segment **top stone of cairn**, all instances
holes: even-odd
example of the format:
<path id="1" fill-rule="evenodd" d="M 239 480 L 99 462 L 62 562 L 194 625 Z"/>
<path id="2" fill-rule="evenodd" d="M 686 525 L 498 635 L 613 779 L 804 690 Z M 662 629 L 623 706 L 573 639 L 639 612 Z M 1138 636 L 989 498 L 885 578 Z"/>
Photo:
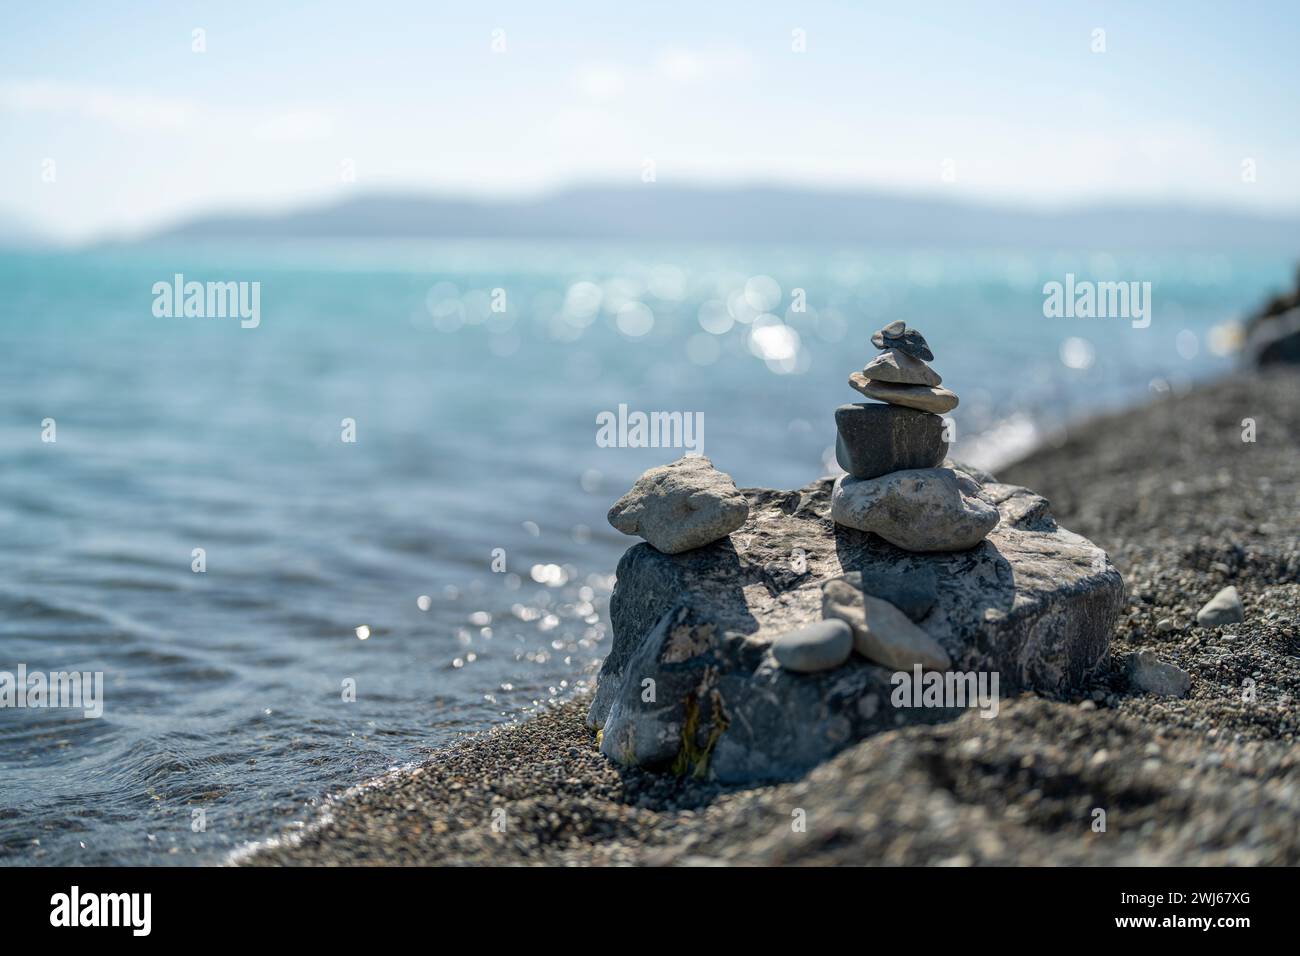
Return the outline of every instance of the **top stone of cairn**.
<path id="1" fill-rule="evenodd" d="M 950 389 L 938 387 L 942 379 L 925 361 L 934 357 L 920 331 L 907 327 L 902 321 L 894 321 L 872 335 L 872 343 L 882 350 L 861 372 L 852 373 L 849 378 L 849 385 L 870 399 L 941 415 L 956 407 L 959 399 Z"/>
<path id="2" fill-rule="evenodd" d="M 921 360 L 926 361 L 934 360 L 934 356 L 920 331 L 907 327 L 902 320 L 895 320 L 874 333 L 871 338 L 872 344 L 881 350 L 894 349 Z"/>

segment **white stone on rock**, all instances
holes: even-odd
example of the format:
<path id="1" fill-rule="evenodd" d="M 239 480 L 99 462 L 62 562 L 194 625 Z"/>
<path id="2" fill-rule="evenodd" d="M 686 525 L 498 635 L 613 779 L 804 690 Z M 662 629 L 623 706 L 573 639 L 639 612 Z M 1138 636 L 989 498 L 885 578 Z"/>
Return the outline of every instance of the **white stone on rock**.
<path id="1" fill-rule="evenodd" d="M 972 548 L 987 536 L 999 521 L 998 509 L 974 479 L 962 472 L 944 467 L 898 471 L 877 478 L 861 480 L 846 476 L 837 479 L 832 494 L 831 518 L 839 525 L 877 534 L 898 547 L 911 551 L 954 551 Z"/>
<path id="2" fill-rule="evenodd" d="M 720 540 L 744 524 L 748 516 L 748 504 L 730 476 L 714 467 L 708 458 L 701 456 L 686 456 L 670 464 L 648 469 L 609 511 L 608 520 L 613 527 L 626 534 L 640 536 L 664 554 L 675 554 Z"/>

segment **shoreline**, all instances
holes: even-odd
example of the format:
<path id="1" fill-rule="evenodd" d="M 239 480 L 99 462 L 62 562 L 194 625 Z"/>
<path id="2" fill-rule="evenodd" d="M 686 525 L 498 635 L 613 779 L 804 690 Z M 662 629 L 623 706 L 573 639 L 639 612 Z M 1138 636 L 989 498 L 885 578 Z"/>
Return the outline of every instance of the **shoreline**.
<path id="1" fill-rule="evenodd" d="M 1021 413 L 1001 419 L 991 427 L 974 435 L 950 449 L 950 457 L 998 475 L 1020 464 L 1054 452 L 1063 446 L 1075 431 L 1088 428 L 1098 421 L 1134 413 L 1162 401 L 1175 400 L 1214 386 L 1218 382 L 1239 374 L 1254 375 L 1255 371 L 1239 356 L 1238 365 L 1227 371 L 1208 372 L 1179 378 L 1159 379 L 1167 388 L 1163 394 L 1136 384 L 1127 388 L 1127 402 L 1117 393 L 1107 394 L 1099 403 L 1058 420 L 1043 420 Z"/>
<path id="2" fill-rule="evenodd" d="M 1110 663 L 1077 701 L 1026 695 L 1004 702 L 997 720 L 967 714 L 951 723 L 889 731 L 856 743 L 796 782 L 731 788 L 617 768 L 600 755 L 582 721 L 587 705 L 581 696 L 536 716 L 471 735 L 414 767 L 361 784 L 336 797 L 307 829 L 238 851 L 228 861 L 244 865 L 317 864 L 937 864 L 1300 864 L 1300 758 L 1290 752 L 1300 727 L 1300 477 L 1300 375 L 1292 370 L 1240 371 L 1070 428 L 1064 439 L 997 471 L 998 478 L 1045 494 L 1060 524 L 1105 548 L 1124 575 L 1129 601 L 1112 641 Z M 1135 694 L 1123 667 L 1125 654 L 1147 649 L 1191 673 L 1191 693 L 1183 699 Z M 1194 626 L 1195 611 L 1227 583 L 1239 587 L 1246 610 L 1246 622 L 1220 629 Z M 1242 421 L 1255 420 L 1256 441 L 1242 442 Z M 806 814 L 806 833 L 791 829 L 792 813 Z M 1107 811 L 1105 832 L 1094 830 L 1097 809 Z M 1257 697 L 1242 699 L 1248 679 Z"/>

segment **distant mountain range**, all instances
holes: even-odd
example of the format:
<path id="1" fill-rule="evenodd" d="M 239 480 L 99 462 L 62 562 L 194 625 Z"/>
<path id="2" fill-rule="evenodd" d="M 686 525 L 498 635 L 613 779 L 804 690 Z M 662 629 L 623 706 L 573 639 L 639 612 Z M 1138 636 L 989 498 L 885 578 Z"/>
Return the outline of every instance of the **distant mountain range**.
<path id="1" fill-rule="evenodd" d="M 6 209 L 0 209 L 0 248 L 19 248 L 37 245 L 45 241 L 39 233 L 29 222 L 22 217 Z"/>
<path id="2" fill-rule="evenodd" d="M 227 214 L 199 216 L 151 235 L 148 240 L 259 238 L 364 238 L 387 237 L 567 239 L 725 240 L 734 241 L 1001 245 L 1074 248 L 1151 248 L 1300 247 L 1300 217 L 1275 218 L 1208 207 L 1111 204 L 1049 210 L 891 194 L 756 186 L 729 188 L 678 186 L 655 183 L 638 186 L 586 186 L 567 189 L 537 198 L 490 201 L 417 194 L 371 194 L 275 215 Z"/>

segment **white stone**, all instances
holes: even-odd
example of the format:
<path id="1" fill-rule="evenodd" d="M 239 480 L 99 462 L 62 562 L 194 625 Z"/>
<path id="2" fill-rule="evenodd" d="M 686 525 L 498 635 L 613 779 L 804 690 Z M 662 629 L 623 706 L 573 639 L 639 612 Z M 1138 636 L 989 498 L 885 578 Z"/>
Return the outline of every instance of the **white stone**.
<path id="1" fill-rule="evenodd" d="M 640 536 L 660 552 L 674 554 L 706 545 L 723 538 L 744 524 L 748 516 L 748 504 L 729 475 L 714 468 L 710 460 L 702 456 L 686 456 L 670 464 L 648 469 L 609 511 L 608 520 L 613 527 L 626 534 Z"/>
<path id="2" fill-rule="evenodd" d="M 974 547 L 996 526 L 1000 513 L 974 480 L 963 472 L 945 468 L 930 468 L 898 471 L 877 478 L 861 480 L 846 476 L 837 479 L 832 495 L 832 519 L 839 525 L 877 534 L 898 547 L 911 551 L 958 551 Z"/>
<path id="3" fill-rule="evenodd" d="M 854 649 L 868 659 L 896 670 L 909 671 L 916 663 L 927 669 L 946 671 L 951 665 L 950 657 L 941 645 L 915 624 L 900 610 L 888 601 L 868 595 L 841 578 L 827 582 L 823 589 L 823 618 L 843 620 L 852 628 Z"/>
<path id="4" fill-rule="evenodd" d="M 1197 612 L 1197 624 L 1203 627 L 1215 627 L 1244 621 L 1244 609 L 1239 595 L 1235 586 L 1228 586 L 1221 590 Z"/>

